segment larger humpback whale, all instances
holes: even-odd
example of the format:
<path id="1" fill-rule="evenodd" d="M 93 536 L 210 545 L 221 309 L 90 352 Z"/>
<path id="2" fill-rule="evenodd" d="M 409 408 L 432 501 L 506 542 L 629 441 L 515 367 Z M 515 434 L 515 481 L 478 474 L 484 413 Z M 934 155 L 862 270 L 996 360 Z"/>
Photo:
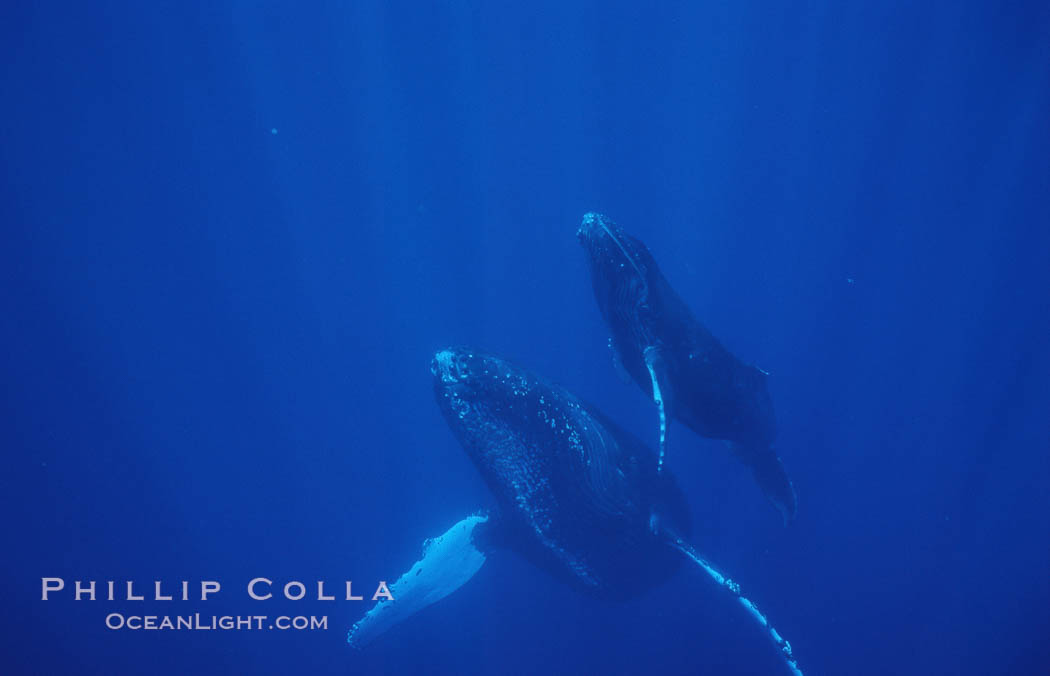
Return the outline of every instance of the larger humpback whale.
<path id="1" fill-rule="evenodd" d="M 445 419 L 496 498 L 496 508 L 464 518 L 439 537 L 426 542 L 421 560 L 389 587 L 394 599 L 381 601 L 350 629 L 347 640 L 358 648 L 370 642 L 393 625 L 458 589 L 480 569 L 495 547 L 512 550 L 570 586 L 592 596 L 621 599 L 668 579 L 685 556 L 736 598 L 765 629 L 791 672 L 801 676 L 790 647 L 733 581 L 722 575 L 684 540 L 690 529 L 686 503 L 670 472 L 658 472 L 654 456 L 642 443 L 567 391 L 502 358 L 470 348 L 454 348 L 437 352 L 431 364 L 436 399 Z"/>
<path id="2" fill-rule="evenodd" d="M 601 314 L 612 334 L 610 341 L 614 356 L 635 382 L 656 402 L 660 420 L 660 449 L 658 466 L 662 468 L 666 451 L 668 424 L 675 418 L 703 437 L 727 440 L 736 456 L 750 468 L 762 491 L 780 511 L 786 523 L 795 517 L 797 506 L 796 492 L 773 446 L 776 433 L 775 419 L 764 372 L 741 361 L 727 350 L 695 316 L 667 281 L 646 246 L 599 213 L 585 213 L 577 236 L 587 254 L 594 293 Z"/>

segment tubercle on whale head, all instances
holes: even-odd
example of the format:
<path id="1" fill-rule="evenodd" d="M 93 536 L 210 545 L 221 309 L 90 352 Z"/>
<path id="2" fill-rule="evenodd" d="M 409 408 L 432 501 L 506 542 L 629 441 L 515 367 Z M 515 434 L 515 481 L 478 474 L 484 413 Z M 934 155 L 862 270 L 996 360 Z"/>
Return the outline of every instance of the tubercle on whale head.
<path id="1" fill-rule="evenodd" d="M 484 360 L 468 348 L 450 347 L 436 352 L 430 364 L 434 394 L 439 408 L 455 433 L 467 433 L 476 426 L 479 414 L 478 403 L 486 399 L 484 391 L 484 379 L 477 376 L 485 370 L 481 364 Z"/>
<path id="2" fill-rule="evenodd" d="M 644 244 L 628 234 L 607 216 L 594 212 L 587 212 L 583 217 L 577 232 L 577 238 L 585 250 L 593 271 L 605 275 L 615 275 L 636 273 L 640 279 L 646 279 L 648 270 L 652 265 L 652 258 Z"/>
<path id="3" fill-rule="evenodd" d="M 430 368 L 431 374 L 442 383 L 449 384 L 461 383 L 468 379 L 470 374 L 467 364 L 467 359 L 472 356 L 458 348 L 448 348 L 437 351 L 431 361 Z"/>
<path id="4" fill-rule="evenodd" d="M 518 369 L 496 356 L 470 347 L 456 346 L 437 351 L 431 361 L 430 366 L 435 391 L 440 395 L 455 394 L 457 398 L 466 401 L 489 400 L 502 396 L 509 387 L 509 383 L 520 381 Z"/>
<path id="5" fill-rule="evenodd" d="M 576 233 L 578 239 L 582 241 L 587 238 L 595 236 L 602 228 L 606 220 L 604 216 L 595 212 L 588 212 L 583 215 L 581 223 Z"/>
<path id="6" fill-rule="evenodd" d="M 592 257 L 596 255 L 603 249 L 613 244 L 622 233 L 617 225 L 609 218 L 596 212 L 588 212 L 583 215 L 581 223 L 576 232 L 577 239 Z"/>

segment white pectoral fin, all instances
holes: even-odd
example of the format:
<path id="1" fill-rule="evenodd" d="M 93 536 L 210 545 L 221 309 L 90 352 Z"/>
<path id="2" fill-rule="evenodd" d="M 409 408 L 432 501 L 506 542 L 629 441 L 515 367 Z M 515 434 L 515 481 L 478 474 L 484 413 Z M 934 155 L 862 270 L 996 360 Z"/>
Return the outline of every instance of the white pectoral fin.
<path id="1" fill-rule="evenodd" d="M 473 534 L 476 527 L 488 520 L 488 516 L 474 514 L 458 522 L 440 536 L 426 541 L 421 559 L 388 588 L 393 598 L 378 601 L 349 631 L 347 640 L 353 647 L 362 647 L 398 623 L 453 592 L 467 582 L 482 566 L 486 559 L 485 555 L 474 543 Z"/>
<path id="2" fill-rule="evenodd" d="M 662 471 L 666 453 L 671 390 L 668 384 L 664 359 L 656 346 L 649 346 L 644 352 L 644 358 L 651 378 L 654 403 L 657 405 L 659 417 L 659 441 L 658 472 Z"/>
<path id="3" fill-rule="evenodd" d="M 681 538 L 671 532 L 666 532 L 667 540 L 669 544 L 678 550 L 695 563 L 712 579 L 722 588 L 733 595 L 736 599 L 763 629 L 779 653 L 786 666 L 793 676 L 803 676 L 789 642 L 781 636 L 777 630 L 771 625 L 766 617 L 751 600 L 743 595 L 739 585 L 718 570 L 692 547 Z"/>

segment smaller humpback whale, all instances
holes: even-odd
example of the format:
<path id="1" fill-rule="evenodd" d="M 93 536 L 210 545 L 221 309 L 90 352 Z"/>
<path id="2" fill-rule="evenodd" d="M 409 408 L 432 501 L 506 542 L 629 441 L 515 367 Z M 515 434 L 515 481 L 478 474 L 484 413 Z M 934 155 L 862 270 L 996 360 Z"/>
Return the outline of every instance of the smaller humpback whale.
<path id="1" fill-rule="evenodd" d="M 389 587 L 394 599 L 377 602 L 348 632 L 348 643 L 361 648 L 392 626 L 458 589 L 481 568 L 496 547 L 513 551 L 576 590 L 600 598 L 623 599 L 670 578 L 684 558 L 690 560 L 739 601 L 766 632 L 793 675 L 802 676 L 789 645 L 734 582 L 720 573 L 684 540 L 690 530 L 687 505 L 670 472 L 658 472 L 651 451 L 596 410 L 563 389 L 502 358 L 464 347 L 438 351 L 431 364 L 436 399 L 445 419 L 497 500 L 495 508 L 465 517 L 440 536 L 425 542 L 422 558 Z"/>
<path id="2" fill-rule="evenodd" d="M 763 492 L 780 511 L 786 523 L 793 519 L 798 505 L 794 488 L 772 445 L 777 431 L 772 404 L 766 385 L 766 373 L 737 359 L 700 323 L 664 277 L 646 246 L 599 213 L 586 213 L 576 235 L 587 253 L 595 297 L 602 316 L 612 334 L 610 342 L 617 368 L 625 371 L 654 401 L 658 410 L 660 427 L 658 467 L 662 469 L 666 452 L 668 427 L 672 419 L 678 419 L 700 436 L 728 441 L 734 454 L 750 469 Z"/>

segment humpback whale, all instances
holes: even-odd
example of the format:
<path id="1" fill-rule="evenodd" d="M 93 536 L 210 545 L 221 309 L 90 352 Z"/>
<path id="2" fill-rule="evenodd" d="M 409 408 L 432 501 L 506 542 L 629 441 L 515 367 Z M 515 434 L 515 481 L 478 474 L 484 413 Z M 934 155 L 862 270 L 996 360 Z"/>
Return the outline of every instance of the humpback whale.
<path id="1" fill-rule="evenodd" d="M 469 348 L 450 348 L 436 353 L 431 365 L 436 400 L 449 426 L 481 474 L 497 503 L 490 509 L 467 516 L 438 537 L 425 542 L 422 558 L 389 587 L 394 600 L 380 600 L 348 631 L 348 643 L 360 648 L 394 625 L 454 591 L 473 577 L 496 547 L 513 551 L 573 588 L 588 595 L 616 600 L 636 594 L 669 578 L 684 560 L 693 562 L 720 586 L 734 596 L 764 629 L 793 675 L 802 676 L 789 645 L 733 581 L 721 574 L 686 541 L 690 528 L 687 504 L 671 473 L 658 471 L 652 452 L 641 442 L 569 392 L 500 357 Z"/>
<path id="2" fill-rule="evenodd" d="M 744 363 L 727 350 L 695 316 L 664 277 L 647 247 L 601 214 L 586 213 L 576 235 L 587 254 L 594 293 L 601 314 L 611 333 L 610 344 L 614 360 L 656 403 L 660 423 L 658 470 L 664 467 L 669 423 L 675 418 L 701 436 L 728 441 L 733 454 L 750 468 L 759 486 L 788 524 L 795 516 L 797 507 L 796 492 L 773 446 L 777 430 L 772 403 L 766 384 L 766 372 Z"/>

